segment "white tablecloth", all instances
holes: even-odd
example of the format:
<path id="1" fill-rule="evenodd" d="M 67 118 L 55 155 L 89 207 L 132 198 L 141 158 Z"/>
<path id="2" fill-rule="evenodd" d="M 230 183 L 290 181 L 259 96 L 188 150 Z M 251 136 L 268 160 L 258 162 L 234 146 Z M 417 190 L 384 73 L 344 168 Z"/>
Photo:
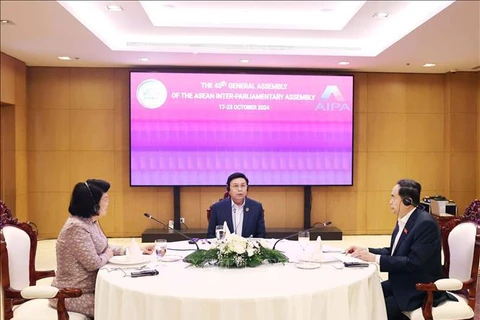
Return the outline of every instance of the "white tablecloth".
<path id="1" fill-rule="evenodd" d="M 317 319 L 328 320 L 386 320 L 386 315 L 382 291 L 376 266 L 371 265 L 367 268 L 351 268 L 337 269 L 333 267 L 334 262 L 324 263 L 317 269 L 308 270 L 296 268 L 295 263 L 265 265 L 255 268 L 227 269 L 210 266 L 203 268 L 190 267 L 182 261 L 157 263 L 154 259 L 147 267 L 159 269 L 160 275 L 136 278 L 125 276 L 133 270 L 109 264 L 98 272 L 95 299 L 95 320 L 133 320 L 137 319 L 202 320 L 309 320 Z M 282 241 L 276 248 L 285 251 L 292 260 L 298 257 L 298 245 L 296 241 Z M 170 243 L 167 255 L 186 255 L 193 251 L 175 251 L 170 249 L 193 248 L 185 241 Z"/>

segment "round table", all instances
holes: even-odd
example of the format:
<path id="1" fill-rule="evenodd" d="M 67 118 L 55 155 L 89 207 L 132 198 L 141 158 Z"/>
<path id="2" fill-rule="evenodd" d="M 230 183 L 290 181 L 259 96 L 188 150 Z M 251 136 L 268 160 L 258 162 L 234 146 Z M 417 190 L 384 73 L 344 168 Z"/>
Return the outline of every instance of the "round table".
<path id="1" fill-rule="evenodd" d="M 335 269 L 338 263 L 330 262 L 322 264 L 320 268 L 308 270 L 297 268 L 295 263 L 277 264 L 265 264 L 256 268 L 226 269 L 213 266 L 198 268 L 190 266 L 182 261 L 170 262 L 157 262 L 153 256 L 147 268 L 156 268 L 160 275 L 135 278 L 127 277 L 134 268 L 109 264 L 100 270 L 97 277 L 95 300 L 95 320 L 104 320 L 166 319 L 173 320 L 288 320 L 338 319 L 347 320 L 386 320 L 384 300 L 376 265 L 371 265 L 366 268 L 351 268 Z M 297 241 L 284 240 L 277 245 L 277 249 L 284 251 L 293 261 L 298 255 L 299 247 Z M 193 251 L 174 251 L 173 249 L 191 249 L 195 246 L 184 241 L 169 243 L 167 255 L 186 255 Z M 206 249 L 209 245 L 200 245 Z"/>

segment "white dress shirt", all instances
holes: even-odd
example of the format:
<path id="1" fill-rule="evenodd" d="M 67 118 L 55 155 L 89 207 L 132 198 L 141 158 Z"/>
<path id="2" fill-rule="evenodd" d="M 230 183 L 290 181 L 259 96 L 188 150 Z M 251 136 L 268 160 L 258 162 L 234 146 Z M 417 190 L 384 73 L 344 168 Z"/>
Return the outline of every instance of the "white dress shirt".
<path id="1" fill-rule="evenodd" d="M 415 207 L 404 216 L 397 221 L 398 227 L 398 231 L 395 238 L 393 245 L 391 249 L 391 255 L 393 255 L 395 249 L 398 243 L 400 237 L 403 232 L 403 231 L 408 220 L 416 208 L 417 207 Z M 375 260 L 376 264 L 380 264 L 380 255 L 376 255 Z"/>
<path id="2" fill-rule="evenodd" d="M 244 211 L 245 200 L 240 206 L 236 205 L 232 200 L 232 213 L 233 233 L 238 234 L 236 235 L 242 236 L 243 227 Z"/>

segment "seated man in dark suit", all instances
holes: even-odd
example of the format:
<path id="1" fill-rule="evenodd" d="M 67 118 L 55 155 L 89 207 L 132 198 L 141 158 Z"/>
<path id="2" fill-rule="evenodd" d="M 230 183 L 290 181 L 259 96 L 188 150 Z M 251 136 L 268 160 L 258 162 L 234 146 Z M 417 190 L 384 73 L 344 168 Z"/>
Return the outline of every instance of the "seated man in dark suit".
<path id="1" fill-rule="evenodd" d="M 389 320 L 400 319 L 408 319 L 401 311 L 412 311 L 422 306 L 426 293 L 416 290 L 415 285 L 420 282 L 426 283 L 435 281 L 443 277 L 441 267 L 441 232 L 435 219 L 419 205 L 420 200 L 421 186 L 418 182 L 408 179 L 403 179 L 398 181 L 392 190 L 390 204 L 391 212 L 397 216 L 397 225 L 393 232 L 391 240 L 390 247 L 380 248 L 365 248 L 354 246 L 347 249 L 345 253 L 351 253 L 355 257 L 370 262 L 376 262 L 380 267 L 380 271 L 388 273 L 388 280 L 381 282 L 384 295 L 388 318 Z M 434 298 L 434 307 L 448 298 L 444 292 L 436 292 Z"/>
<path id="2" fill-rule="evenodd" d="M 264 211 L 261 203 L 247 197 L 249 180 L 243 173 L 237 172 L 230 175 L 227 180 L 227 184 L 226 188 L 230 197 L 213 204 L 211 208 L 211 216 L 209 221 L 207 238 L 215 238 L 215 229 L 217 225 L 223 225 L 226 220 L 230 232 L 246 237 L 264 238 L 266 234 L 264 216 Z"/>

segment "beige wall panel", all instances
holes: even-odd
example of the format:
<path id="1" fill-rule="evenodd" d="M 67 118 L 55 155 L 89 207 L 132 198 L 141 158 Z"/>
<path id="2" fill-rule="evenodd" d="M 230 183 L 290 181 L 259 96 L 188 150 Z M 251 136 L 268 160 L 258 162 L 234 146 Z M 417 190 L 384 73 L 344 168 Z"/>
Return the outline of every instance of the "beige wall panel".
<path id="1" fill-rule="evenodd" d="M 26 102 L 26 66 L 24 63 L 17 60 L 15 67 L 16 76 L 15 79 L 15 93 L 16 97 L 15 112 L 15 150 L 19 151 L 20 150 L 27 151 L 27 126 L 28 122 L 27 117 L 28 114 Z"/>
<path id="2" fill-rule="evenodd" d="M 90 68 L 71 68 L 71 84 L 70 88 L 71 100 L 71 108 L 74 109 L 114 109 L 114 69 Z"/>
<path id="3" fill-rule="evenodd" d="M 366 191 L 368 189 L 367 182 L 367 152 L 358 152 L 354 154 L 354 178 L 353 183 L 352 190 L 362 191 Z"/>
<path id="4" fill-rule="evenodd" d="M 3 53 L 0 53 L 0 103 L 15 104 L 15 62 L 17 60 Z"/>
<path id="5" fill-rule="evenodd" d="M 26 193 L 20 194 L 17 192 L 15 196 L 16 200 L 15 207 L 15 217 L 20 221 L 27 221 L 31 220 L 29 216 L 28 203 L 27 195 Z"/>
<path id="6" fill-rule="evenodd" d="M 388 151 L 403 151 L 407 150 L 406 137 L 406 133 L 408 129 L 406 126 L 406 114 L 391 114 L 369 113 L 367 121 L 367 149 L 369 152 Z"/>
<path id="7" fill-rule="evenodd" d="M 28 192 L 71 192 L 72 188 L 70 177 L 71 164 L 70 159 L 70 153 L 66 151 L 33 151 L 28 153 L 28 174 L 29 178 L 28 183 Z"/>
<path id="8" fill-rule="evenodd" d="M 70 116 L 70 140 L 71 150 L 75 150 L 79 151 L 86 150 L 113 150 L 114 135 L 113 110 L 71 110 Z"/>
<path id="9" fill-rule="evenodd" d="M 368 112 L 379 113 L 404 113 L 406 109 L 406 83 L 409 75 L 401 74 L 375 73 L 369 73 L 367 77 L 367 92 Z"/>
<path id="10" fill-rule="evenodd" d="M 391 212 L 389 205 L 391 190 L 395 185 L 396 181 L 392 181 L 390 190 L 374 192 L 367 192 L 366 199 L 367 197 L 367 202 L 366 206 L 367 210 L 366 216 L 368 232 L 370 234 L 388 234 L 392 233 L 396 223 L 397 215 Z"/>
<path id="11" fill-rule="evenodd" d="M 189 228 L 199 228 L 204 210 L 201 206 L 201 187 L 180 187 L 180 216 L 185 218 L 187 224 Z"/>
<path id="12" fill-rule="evenodd" d="M 72 187 L 77 183 L 86 181 L 88 179 L 100 179 L 108 181 L 111 185 L 110 192 L 115 192 L 117 187 L 113 184 L 114 178 L 114 151 L 72 151 L 70 154 L 71 173 L 70 174 L 70 183 Z"/>
<path id="13" fill-rule="evenodd" d="M 114 213 L 115 227 L 115 232 L 108 236 L 139 236 L 148 228 L 163 228 L 155 222 L 143 216 L 143 212 L 148 212 L 154 217 L 161 221 L 165 221 L 166 219 L 163 212 L 158 212 L 158 195 L 155 189 L 152 189 L 148 192 L 133 192 L 115 193 Z"/>
<path id="14" fill-rule="evenodd" d="M 114 81 L 114 90 L 115 94 L 114 99 L 114 150 L 129 150 L 129 71 L 126 69 L 116 69 L 114 73 L 115 78 Z"/>
<path id="15" fill-rule="evenodd" d="M 476 74 L 472 72 L 459 72 L 451 75 L 451 93 L 452 105 L 451 103 L 452 112 L 457 112 L 476 113 L 476 98 L 477 100 L 476 91 Z"/>
<path id="16" fill-rule="evenodd" d="M 16 170 L 16 166 L 15 151 L 8 150 L 2 152 L 2 163 L 3 167 L 2 178 L 3 179 L 2 192 L 5 194 L 9 194 L 15 196 L 16 190 L 16 176 L 15 174 Z"/>
<path id="17" fill-rule="evenodd" d="M 39 193 L 29 193 L 28 197 L 29 205 L 29 220 L 35 223 L 38 227 L 40 238 L 56 238 L 65 222 L 69 216 L 68 208 L 70 200 L 71 194 L 70 192 L 41 192 Z"/>
<path id="18" fill-rule="evenodd" d="M 469 191 L 471 192 L 451 192 L 449 199 L 453 200 L 457 205 L 457 215 L 463 215 L 467 207 L 474 199 L 478 199 L 480 197 L 473 191 Z"/>
<path id="19" fill-rule="evenodd" d="M 451 158 L 451 192 L 476 192 L 476 178 L 475 169 L 477 164 L 476 153 L 474 152 L 458 152 L 456 153 L 452 153 Z"/>
<path id="20" fill-rule="evenodd" d="M 444 152 L 444 114 L 433 114 L 418 114 L 410 116 L 407 116 L 406 123 L 406 152 Z"/>
<path id="21" fill-rule="evenodd" d="M 445 79 L 444 75 L 430 74 L 407 74 L 406 101 L 406 109 L 407 113 L 426 113 L 431 114 L 444 112 L 444 104 L 445 98 L 444 93 L 445 83 Z"/>
<path id="22" fill-rule="evenodd" d="M 285 190 L 285 209 L 286 215 L 285 213 L 286 220 L 285 227 L 293 227 L 302 228 L 304 225 L 304 187 L 286 187 Z"/>
<path id="23" fill-rule="evenodd" d="M 367 93 L 368 89 L 367 85 L 368 85 L 367 81 L 368 73 L 355 73 L 354 76 L 354 113 L 363 113 L 367 112 Z"/>
<path id="24" fill-rule="evenodd" d="M 15 106 L 11 105 L 4 105 L 0 107 L 1 116 L 0 121 L 1 119 L 1 142 L 0 146 L 2 151 L 15 151 Z"/>
<path id="25" fill-rule="evenodd" d="M 27 151 L 15 151 L 15 185 L 17 194 L 26 194 L 28 185 L 28 170 Z"/>
<path id="26" fill-rule="evenodd" d="M 16 194 L 14 193 L 6 193 L 4 192 L 2 199 L 7 206 L 11 211 L 14 217 L 15 215 L 16 217 Z"/>
<path id="27" fill-rule="evenodd" d="M 33 109 L 28 111 L 28 131 L 29 135 L 28 144 L 28 149 L 31 151 L 68 151 L 70 148 L 70 110 L 42 109 Z M 90 130 L 86 128 L 83 130 Z"/>
<path id="28" fill-rule="evenodd" d="M 476 193 L 478 198 L 480 198 L 480 72 L 477 72 L 477 191 Z"/>
<path id="29" fill-rule="evenodd" d="M 451 113 L 451 149 L 452 153 L 463 152 L 476 152 L 476 132 L 477 128 L 476 119 L 476 113 Z"/>
<path id="30" fill-rule="evenodd" d="M 406 153 L 406 166 L 407 178 L 413 179 L 419 182 L 424 190 L 441 190 L 444 188 L 446 181 L 444 174 L 444 153 Z"/>
<path id="31" fill-rule="evenodd" d="M 339 228 L 344 232 L 349 233 L 353 233 L 360 228 L 365 228 L 366 212 L 366 193 L 364 192 L 359 193 L 353 192 L 327 192 L 327 203 L 326 207 L 327 215 L 327 220 L 332 221 L 332 224 Z"/>
<path id="32" fill-rule="evenodd" d="M 128 115 L 120 114 L 115 112 L 114 115 L 114 150 L 119 151 L 129 151 L 129 119 Z"/>
<path id="33" fill-rule="evenodd" d="M 160 188 L 155 188 L 157 193 L 158 205 L 158 215 L 162 220 L 160 221 L 164 222 L 169 220 L 173 220 L 174 215 L 173 188 L 171 187 L 158 187 Z"/>
<path id="34" fill-rule="evenodd" d="M 354 115 L 354 142 L 353 140 L 354 147 L 354 151 L 357 152 L 362 152 L 367 151 L 367 126 L 368 116 L 370 116 L 366 113 L 357 113 L 355 114 Z"/>
<path id="35" fill-rule="evenodd" d="M 312 198 L 311 219 L 311 223 L 327 221 L 328 220 L 327 203 L 327 195 L 328 191 L 327 187 L 312 187 Z M 336 224 L 332 221 L 333 225 Z"/>
<path id="36" fill-rule="evenodd" d="M 70 109 L 71 102 L 70 89 L 70 68 L 56 68 L 34 67 L 28 67 L 27 78 L 28 84 L 27 89 L 29 109 Z"/>
<path id="37" fill-rule="evenodd" d="M 253 186 L 249 192 L 249 196 L 253 199 L 262 203 L 265 213 L 265 221 L 269 228 L 282 228 L 297 224 L 303 225 L 303 207 L 298 206 L 295 211 L 289 212 L 287 217 L 286 208 L 286 187 L 261 187 Z M 301 222 L 297 221 L 301 218 Z"/>
<path id="38" fill-rule="evenodd" d="M 377 153 L 371 152 L 367 154 L 367 185 L 369 189 L 366 191 L 390 191 L 395 183 L 399 179 L 407 177 L 409 173 L 406 168 L 406 154 L 402 152 L 379 152 Z"/>

